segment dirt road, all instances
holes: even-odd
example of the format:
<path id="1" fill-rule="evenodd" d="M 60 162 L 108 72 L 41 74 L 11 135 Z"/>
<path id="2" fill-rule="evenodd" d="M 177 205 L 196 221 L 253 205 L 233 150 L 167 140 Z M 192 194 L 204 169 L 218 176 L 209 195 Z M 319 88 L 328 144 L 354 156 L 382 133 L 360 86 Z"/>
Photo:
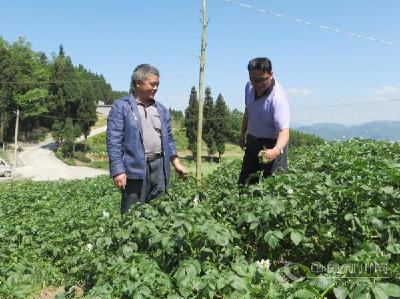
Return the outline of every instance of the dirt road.
<path id="1" fill-rule="evenodd" d="M 104 174 L 108 174 L 108 171 L 102 169 L 98 169 L 86 167 L 70 166 L 59 160 L 55 155 L 53 151 L 55 144 L 52 140 L 36 145 L 24 147 L 22 152 L 19 153 L 19 158 L 25 166 L 16 168 L 13 174 L 13 178 L 29 178 L 33 180 L 40 181 L 56 180 L 63 179 L 67 180 L 88 178 L 89 177 L 93 177 Z M 105 131 L 105 127 L 94 129 L 90 136 L 98 134 Z"/>

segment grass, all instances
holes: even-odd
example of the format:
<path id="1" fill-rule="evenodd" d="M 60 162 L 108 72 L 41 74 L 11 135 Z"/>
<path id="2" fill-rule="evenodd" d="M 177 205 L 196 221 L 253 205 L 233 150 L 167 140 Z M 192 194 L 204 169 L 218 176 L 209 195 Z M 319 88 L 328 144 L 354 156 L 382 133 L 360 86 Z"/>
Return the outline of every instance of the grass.
<path id="1" fill-rule="evenodd" d="M 97 113 L 97 120 L 93 127 L 90 129 L 95 129 L 101 127 L 103 127 L 107 125 L 107 116 L 103 114 Z"/>
<path id="2" fill-rule="evenodd" d="M 206 176 L 216 170 L 217 168 L 226 163 L 239 158 L 231 157 L 222 158 L 222 159 L 221 163 L 214 162 L 210 162 L 205 159 L 207 158 L 203 156 L 202 162 L 201 165 L 201 170 L 202 176 Z M 196 161 L 189 159 L 185 158 L 181 158 L 180 160 L 183 165 L 185 166 L 188 171 L 190 175 L 196 176 Z"/>

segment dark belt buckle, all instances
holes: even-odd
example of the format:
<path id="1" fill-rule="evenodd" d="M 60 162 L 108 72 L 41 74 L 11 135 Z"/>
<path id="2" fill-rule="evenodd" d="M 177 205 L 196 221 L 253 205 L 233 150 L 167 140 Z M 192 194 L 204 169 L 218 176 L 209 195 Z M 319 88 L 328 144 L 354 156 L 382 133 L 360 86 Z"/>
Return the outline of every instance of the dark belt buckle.
<path id="1" fill-rule="evenodd" d="M 151 162 L 159 158 L 161 158 L 161 154 L 159 153 L 150 153 L 146 155 L 146 160 L 147 162 Z"/>

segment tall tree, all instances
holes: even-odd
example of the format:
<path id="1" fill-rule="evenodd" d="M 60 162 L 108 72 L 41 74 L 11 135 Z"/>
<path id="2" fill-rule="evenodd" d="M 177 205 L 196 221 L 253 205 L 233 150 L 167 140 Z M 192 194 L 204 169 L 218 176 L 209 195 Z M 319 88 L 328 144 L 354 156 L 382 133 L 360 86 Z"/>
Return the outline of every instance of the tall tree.
<path id="1" fill-rule="evenodd" d="M 51 68 L 50 77 L 51 84 L 49 86 L 49 93 L 51 97 L 49 110 L 53 116 L 62 117 L 72 117 L 76 118 L 77 115 L 78 103 L 80 97 L 79 92 L 79 88 L 76 76 L 76 72 L 71 60 L 70 57 L 66 56 L 63 46 L 60 44 L 59 54 L 55 59 Z"/>
<path id="2" fill-rule="evenodd" d="M 12 99 L 12 86 L 10 82 L 14 80 L 14 74 L 11 68 L 12 61 L 8 43 L 0 36 L 0 100 L 0 143 L 4 144 L 3 143 L 5 139 L 7 139 L 8 134 L 7 133 L 11 131 L 9 128 L 10 126 L 8 120 L 12 113 L 11 101 Z"/>
<path id="3" fill-rule="evenodd" d="M 227 141 L 228 132 L 229 110 L 224 100 L 224 98 L 221 93 L 219 94 L 216 101 L 215 106 L 215 114 L 218 118 L 218 128 L 216 129 L 214 134 L 215 142 L 216 149 L 219 155 L 219 162 L 221 159 L 221 155 L 224 154 L 225 150 L 225 144 Z"/>
<path id="4" fill-rule="evenodd" d="M 61 153 L 63 157 L 73 157 L 75 152 L 76 139 L 80 134 L 80 128 L 79 124 L 74 124 L 72 120 L 69 118 L 65 120 L 56 120 L 53 126 L 53 132 L 52 132 L 54 140 L 57 142 L 57 151 Z"/>
<path id="5" fill-rule="evenodd" d="M 79 65 L 77 72 L 77 76 L 79 80 L 80 93 L 80 97 L 79 102 L 77 113 L 77 121 L 81 129 L 81 131 L 84 136 L 84 153 L 87 149 L 87 138 L 90 133 L 91 128 L 95 123 L 97 119 L 96 109 L 99 95 L 96 91 L 97 81 L 93 81 L 94 75 L 83 67 L 82 65 Z"/>
<path id="6" fill-rule="evenodd" d="M 188 106 L 185 111 L 185 119 L 186 135 L 188 139 L 188 149 L 192 152 L 193 158 L 196 156 L 197 146 L 197 131 L 198 109 L 198 105 L 197 92 L 195 87 L 193 86 L 190 93 L 189 102 Z"/>
<path id="7" fill-rule="evenodd" d="M 216 152 L 215 137 L 216 125 L 214 101 L 212 96 L 210 87 L 206 87 L 205 91 L 204 106 L 204 111 L 203 134 L 203 139 L 207 145 L 209 158 Z"/>
<path id="8" fill-rule="evenodd" d="M 241 126 L 243 117 L 243 112 L 242 112 L 237 109 L 233 109 L 229 114 L 227 125 L 228 126 L 227 133 L 227 141 L 234 144 L 238 144 L 241 130 Z"/>
<path id="9" fill-rule="evenodd" d="M 48 112 L 46 101 L 48 94 L 48 90 L 43 88 L 35 88 L 30 90 L 23 94 L 17 95 L 15 97 L 15 101 L 17 106 L 21 111 L 21 117 L 22 129 L 24 132 L 26 139 L 29 132 L 33 130 L 35 124 L 40 116 Z"/>

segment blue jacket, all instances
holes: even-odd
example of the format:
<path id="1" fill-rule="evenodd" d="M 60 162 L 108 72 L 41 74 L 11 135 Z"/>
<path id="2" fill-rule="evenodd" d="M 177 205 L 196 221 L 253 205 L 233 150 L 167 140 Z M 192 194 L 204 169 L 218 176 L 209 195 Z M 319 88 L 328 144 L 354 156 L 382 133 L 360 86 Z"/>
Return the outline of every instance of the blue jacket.
<path id="1" fill-rule="evenodd" d="M 109 159 L 110 173 L 112 177 L 122 173 L 126 173 L 128 179 L 144 179 L 146 167 L 145 152 L 143 142 L 143 134 L 139 112 L 136 103 L 132 94 L 129 95 L 114 102 L 108 117 L 107 126 L 107 147 Z M 170 157 L 177 154 L 175 142 L 172 135 L 170 114 L 166 108 L 156 100 L 156 106 L 160 117 L 161 125 L 161 141 L 164 163 L 164 169 L 167 185 L 169 181 L 170 171 Z"/>

